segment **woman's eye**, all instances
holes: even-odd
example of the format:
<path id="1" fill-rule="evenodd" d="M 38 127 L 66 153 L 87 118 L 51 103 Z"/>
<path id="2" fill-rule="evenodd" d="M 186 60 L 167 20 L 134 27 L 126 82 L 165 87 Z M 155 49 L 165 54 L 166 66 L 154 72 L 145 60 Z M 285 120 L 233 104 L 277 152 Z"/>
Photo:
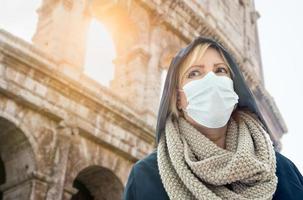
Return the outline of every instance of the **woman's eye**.
<path id="1" fill-rule="evenodd" d="M 196 70 L 193 70 L 195 71 L 191 71 L 188 75 L 188 78 L 192 78 L 192 77 L 201 75 L 200 71 Z"/>
<path id="2" fill-rule="evenodd" d="M 224 67 L 220 67 L 216 69 L 216 72 L 221 72 L 228 73 L 228 72 Z"/>

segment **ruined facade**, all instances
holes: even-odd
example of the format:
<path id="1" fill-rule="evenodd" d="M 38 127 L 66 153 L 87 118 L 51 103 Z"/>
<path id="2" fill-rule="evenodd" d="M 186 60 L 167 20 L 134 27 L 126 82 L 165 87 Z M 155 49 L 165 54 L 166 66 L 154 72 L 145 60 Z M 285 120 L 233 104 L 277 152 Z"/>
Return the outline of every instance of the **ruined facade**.
<path id="1" fill-rule="evenodd" d="M 192 40 L 195 36 L 202 35 L 213 37 L 227 47 L 236 59 L 250 87 L 254 93 L 273 134 L 271 137 L 278 150 L 280 146 L 279 140 L 287 129 L 276 105 L 264 86 L 256 21 L 259 15 L 256 11 L 252 0 L 227 1 L 215 0 L 81 0 L 43 0 L 37 11 L 39 16 L 36 33 L 33 37 L 33 44 L 27 43 L 4 30 L 0 30 L 0 199 L 45 199 L 49 200 L 68 199 L 102 199 L 113 200 L 120 199 L 131 168 L 134 162 L 151 152 L 155 145 L 154 134 L 160 92 L 162 71 L 167 69 L 174 54 Z M 86 76 L 83 72 L 86 38 L 89 21 L 95 18 L 104 24 L 112 34 L 117 54 L 115 61 L 115 75 L 108 89 Z"/>

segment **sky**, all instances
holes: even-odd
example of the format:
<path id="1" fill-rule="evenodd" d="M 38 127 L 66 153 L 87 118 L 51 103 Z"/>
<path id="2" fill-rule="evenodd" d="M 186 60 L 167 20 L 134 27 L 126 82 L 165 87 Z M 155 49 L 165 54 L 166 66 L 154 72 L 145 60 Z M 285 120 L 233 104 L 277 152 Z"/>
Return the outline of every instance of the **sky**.
<path id="1" fill-rule="evenodd" d="M 299 19 L 303 19 L 303 14 L 301 11 L 303 8 L 303 1 L 297 0 L 290 0 L 286 1 L 278 0 L 255 0 L 256 10 L 262 15 L 258 20 L 258 29 L 261 48 L 261 52 L 265 82 L 265 86 L 274 99 L 288 128 L 288 133 L 282 137 L 282 143 L 283 147 L 281 153 L 293 161 L 302 173 L 303 169 L 303 131 L 301 126 L 302 122 L 303 106 L 300 105 L 303 101 L 303 63 L 301 53 L 301 48 L 303 44 L 303 22 Z M 88 36 L 86 59 L 85 68 L 85 73 L 105 86 L 109 86 L 109 81 L 113 78 L 114 70 L 112 60 L 115 56 L 115 51 L 112 42 L 111 36 L 101 24 L 94 20 L 91 24 Z M 0 27 L 29 42 L 30 42 L 36 28 L 37 18 L 36 10 L 39 6 L 42 0 L 33 0 L 29 1 L 19 0 L 0 0 Z M 104 55 L 101 60 L 100 55 Z"/>
<path id="2" fill-rule="evenodd" d="M 288 128 L 288 133 L 282 137 L 282 154 L 294 162 L 299 169 L 303 174 L 303 131 L 302 122 L 303 106 L 300 105 L 303 103 L 303 63 L 302 59 L 303 33 L 303 22 L 302 24 L 303 15 L 302 11 L 303 7 L 303 1 L 297 0 L 255 0 L 255 6 L 261 17 L 258 20 L 258 29 L 260 42 L 264 76 L 266 89 L 273 97 Z"/>

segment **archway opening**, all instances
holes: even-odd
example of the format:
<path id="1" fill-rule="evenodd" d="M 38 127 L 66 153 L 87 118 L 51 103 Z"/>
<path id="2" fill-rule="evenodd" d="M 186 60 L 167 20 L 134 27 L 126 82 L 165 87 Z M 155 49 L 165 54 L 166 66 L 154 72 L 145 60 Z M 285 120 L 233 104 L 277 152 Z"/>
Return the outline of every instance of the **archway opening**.
<path id="1" fill-rule="evenodd" d="M 0 158 L 0 185 L 3 185 L 4 184 L 6 180 L 6 176 L 4 164 L 1 157 Z M 3 198 L 3 193 L 0 189 L 0 200 L 4 199 Z"/>
<path id="2" fill-rule="evenodd" d="M 71 197 L 72 200 L 88 200 L 92 199 L 97 200 L 119 200 L 122 198 L 122 194 L 124 189 L 123 185 L 117 176 L 109 169 L 98 166 L 91 166 L 81 171 L 76 178 L 73 183 L 73 187 L 79 191 Z"/>
<path id="3" fill-rule="evenodd" d="M 31 172 L 35 170 L 35 164 L 33 151 L 28 139 L 22 131 L 15 124 L 8 120 L 0 116 L 0 182 L 0 199 L 18 199 L 29 196 L 32 192 L 34 186 L 31 180 Z"/>
<path id="4" fill-rule="evenodd" d="M 74 195 L 72 196 L 71 200 L 94 200 L 94 198 L 91 193 L 83 183 L 77 179 L 73 182 L 73 187 L 77 189 L 79 191 Z"/>
<path id="5" fill-rule="evenodd" d="M 97 20 L 93 18 L 89 27 L 87 40 L 86 51 L 84 70 L 84 73 L 88 75 L 91 78 L 105 86 L 109 87 L 110 82 L 113 78 L 114 74 L 114 66 L 113 61 L 116 57 L 116 52 L 114 43 L 112 38 L 110 34 L 104 25 Z"/>

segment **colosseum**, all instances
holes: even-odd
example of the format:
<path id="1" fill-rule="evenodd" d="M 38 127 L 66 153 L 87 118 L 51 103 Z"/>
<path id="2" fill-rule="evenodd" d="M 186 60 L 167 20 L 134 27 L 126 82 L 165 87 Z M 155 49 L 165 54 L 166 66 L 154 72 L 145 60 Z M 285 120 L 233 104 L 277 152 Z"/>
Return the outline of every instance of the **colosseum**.
<path id="1" fill-rule="evenodd" d="M 152 151 L 155 146 L 155 126 L 161 88 L 161 73 L 167 69 L 172 58 L 179 49 L 189 43 L 195 36 L 202 35 L 212 37 L 224 44 L 236 59 L 253 93 L 271 131 L 271 137 L 277 150 L 281 149 L 280 138 L 288 130 L 272 97 L 265 88 L 258 35 L 257 21 L 260 16 L 255 9 L 253 0 L 224 1 L 216 0 L 78 0 L 43 0 L 37 9 L 38 17 L 37 27 L 31 44 L 2 29 L 0 33 L 0 199 L 7 200 L 26 199 L 37 200 L 83 199 L 116 200 L 121 198 L 131 167 L 137 161 Z M 88 25 L 92 19 L 99 21 L 111 32 L 116 52 L 114 77 L 108 88 L 95 81 L 83 73 Z"/>

